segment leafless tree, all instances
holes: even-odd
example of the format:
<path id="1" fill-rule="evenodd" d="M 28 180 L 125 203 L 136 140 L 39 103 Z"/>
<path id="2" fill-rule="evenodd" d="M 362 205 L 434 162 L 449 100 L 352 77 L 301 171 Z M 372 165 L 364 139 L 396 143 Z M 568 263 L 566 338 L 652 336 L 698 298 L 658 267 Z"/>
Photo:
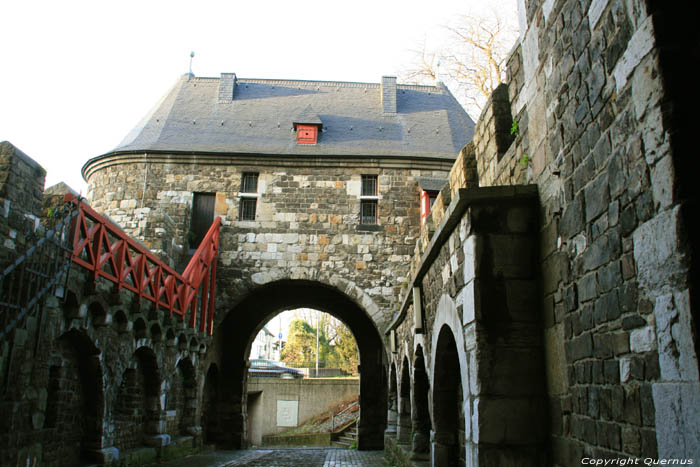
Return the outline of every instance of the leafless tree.
<path id="1" fill-rule="evenodd" d="M 507 57 L 517 37 L 518 32 L 514 20 L 506 17 L 500 12 L 495 10 L 466 14 L 453 23 L 444 27 L 449 39 L 446 44 L 436 50 L 429 49 L 425 42 L 415 50 L 415 59 L 400 76 L 404 82 L 423 84 L 438 80 L 444 81 L 451 89 L 455 90 L 455 95 L 474 118 L 478 117 L 483 106 L 497 85 L 505 79 Z"/>

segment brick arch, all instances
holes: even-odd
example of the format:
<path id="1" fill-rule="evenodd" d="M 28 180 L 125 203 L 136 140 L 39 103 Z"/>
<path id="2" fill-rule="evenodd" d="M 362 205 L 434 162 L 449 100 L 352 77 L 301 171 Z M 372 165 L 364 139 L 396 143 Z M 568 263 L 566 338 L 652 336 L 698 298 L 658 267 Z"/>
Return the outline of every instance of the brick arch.
<path id="1" fill-rule="evenodd" d="M 361 371 L 360 392 L 359 449 L 382 448 L 384 427 L 386 423 L 386 392 L 376 391 L 377 387 L 384 387 L 386 376 L 384 365 L 387 357 L 385 347 L 375 321 L 363 306 L 342 290 L 321 282 L 305 280 L 281 280 L 267 283 L 257 288 L 231 308 L 223 320 L 214 330 L 214 341 L 210 347 L 217 349 L 216 358 L 220 366 L 222 378 L 221 387 L 229 401 L 221 402 L 222 430 L 228 437 L 228 444 L 234 447 L 245 446 L 247 442 L 246 415 L 247 370 L 245 357 L 258 329 L 276 314 L 287 309 L 306 307 L 329 313 L 344 322 L 353 333 L 359 350 Z"/>

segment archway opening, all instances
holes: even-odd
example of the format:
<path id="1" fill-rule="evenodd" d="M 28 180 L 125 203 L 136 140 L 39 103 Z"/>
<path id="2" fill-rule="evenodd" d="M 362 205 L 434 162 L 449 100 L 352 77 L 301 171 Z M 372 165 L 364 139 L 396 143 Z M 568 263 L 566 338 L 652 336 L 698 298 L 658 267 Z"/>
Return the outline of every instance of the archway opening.
<path id="1" fill-rule="evenodd" d="M 453 466 L 464 465 L 464 449 L 460 441 L 464 436 L 464 419 L 462 403 L 463 397 L 459 359 L 455 338 L 449 326 L 443 325 L 439 333 L 435 353 L 436 357 L 435 361 L 433 393 L 434 421 L 435 431 L 433 439 L 433 455 L 436 465 Z"/>
<path id="2" fill-rule="evenodd" d="M 62 335 L 58 340 L 56 351 L 52 357 L 49 375 L 47 405 L 45 415 L 45 428 L 53 430 L 52 443 L 45 447 L 44 461 L 60 465 L 85 465 L 93 463 L 92 453 L 100 449 L 104 411 L 104 390 L 100 357 L 100 352 L 85 334 L 76 330 L 71 330 Z"/>
<path id="3" fill-rule="evenodd" d="M 410 380 L 410 376 L 408 358 L 404 357 L 401 370 L 401 378 L 398 417 L 397 442 L 404 444 L 407 444 L 411 442 L 412 431 L 411 412 L 411 401 Z"/>
<path id="4" fill-rule="evenodd" d="M 432 427 L 429 410 L 429 384 L 422 347 L 418 346 L 415 353 L 413 372 L 413 400 L 412 421 L 413 429 L 412 450 L 414 457 L 422 459 L 427 459 L 430 449 L 430 432 Z"/>
<path id="5" fill-rule="evenodd" d="M 354 337 L 348 327 L 340 320 L 327 313 L 314 309 L 302 308 L 281 312 L 262 326 L 251 345 L 249 355 L 247 414 L 248 418 L 248 442 L 253 445 L 262 445 L 265 437 L 285 437 L 303 433 L 313 439 L 310 443 L 327 446 L 329 438 L 336 444 L 348 447 L 355 441 L 352 430 L 359 414 L 359 354 Z"/>
<path id="6" fill-rule="evenodd" d="M 322 311 L 331 315 L 345 323 L 355 338 L 359 350 L 360 394 L 359 398 L 361 407 L 358 428 L 358 449 L 383 449 L 383 434 L 386 423 L 386 391 L 377 391 L 377 387 L 385 387 L 386 377 L 384 367 L 386 359 L 383 342 L 374 322 L 361 307 L 346 295 L 335 288 L 316 282 L 301 280 L 288 280 L 267 284 L 256 289 L 230 310 L 220 325 L 215 328 L 213 347 L 217 349 L 217 363 L 221 369 L 220 378 L 221 398 L 217 405 L 218 425 L 221 444 L 235 449 L 248 446 L 248 392 L 247 388 L 248 360 L 251 345 L 259 330 L 273 317 L 282 311 L 299 308 L 309 308 Z"/>

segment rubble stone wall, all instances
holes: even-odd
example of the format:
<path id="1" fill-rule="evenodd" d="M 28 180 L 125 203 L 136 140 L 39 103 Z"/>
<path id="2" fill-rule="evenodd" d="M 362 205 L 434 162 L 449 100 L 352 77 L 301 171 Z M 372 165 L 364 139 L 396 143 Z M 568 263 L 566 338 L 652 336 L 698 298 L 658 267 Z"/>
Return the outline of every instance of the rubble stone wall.
<path id="1" fill-rule="evenodd" d="M 2 242 L 0 246 L 0 268 L 7 266 L 17 255 L 22 253 L 28 245 L 26 241 L 38 227 L 41 215 L 42 197 L 46 172 L 41 166 L 7 141 L 0 142 L 0 238 Z"/>
<path id="2" fill-rule="evenodd" d="M 545 362 L 550 464 L 576 466 L 585 458 L 698 459 L 700 390 L 697 355 L 697 312 L 693 306 L 691 226 L 685 221 L 697 210 L 687 189 L 688 173 L 678 173 L 678 167 L 688 167 L 692 146 L 678 144 L 689 124 L 679 118 L 688 103 L 671 101 L 679 98 L 679 92 L 663 85 L 677 80 L 680 57 L 674 57 L 679 33 L 669 32 L 669 17 L 681 20 L 682 13 L 662 9 L 655 2 L 596 0 L 584 2 L 574 1 L 520 2 L 522 35 L 510 58 L 507 82 L 493 95 L 477 123 L 473 141 L 480 188 L 530 183 L 537 186 L 539 202 L 539 232 L 536 251 L 540 277 L 536 301 L 524 288 L 520 300 L 538 308 Z M 430 350 L 430 333 L 438 332 L 433 311 L 441 301 L 432 291 L 436 282 L 449 297 L 458 296 L 464 272 L 456 234 L 462 228 L 453 201 L 444 200 L 423 229 L 412 267 L 413 286 L 420 285 L 424 296 L 423 323 L 414 324 L 414 302 L 407 308 L 403 322 L 395 329 L 397 346 L 393 361 L 396 366 L 417 347 Z M 484 304 L 509 295 L 493 290 L 473 298 L 486 317 L 491 311 Z M 468 359 L 467 378 L 472 378 L 481 361 Z M 523 261 L 522 253 L 513 252 L 513 263 Z M 446 248 L 458 254 L 451 265 Z M 457 318 L 454 328 L 468 334 Z M 699 50 L 696 37 L 687 50 Z M 516 124 L 503 125 L 510 115 Z M 461 187 L 453 180 L 452 193 Z M 507 92 L 509 106 L 502 105 Z"/>
<path id="3" fill-rule="evenodd" d="M 224 156 L 209 158 L 206 165 L 193 158 L 174 163 L 172 159 L 148 154 L 141 162 L 106 161 L 89 173 L 89 200 L 94 208 L 107 215 L 151 249 L 159 252 L 175 265 L 184 262 L 186 235 L 189 229 L 193 192 L 216 193 L 215 214 L 222 217 L 221 244 L 217 302 L 233 305 L 255 287 L 275 280 L 288 279 L 304 279 L 317 280 L 350 292 L 380 326 L 390 318 L 401 286 L 407 276 L 419 226 L 419 177 L 446 177 L 453 161 L 434 162 L 339 160 L 335 159 L 254 161 Z M 259 173 L 256 213 L 255 221 L 238 221 L 242 175 L 245 171 Z M 360 225 L 361 175 L 377 175 L 377 225 Z"/>

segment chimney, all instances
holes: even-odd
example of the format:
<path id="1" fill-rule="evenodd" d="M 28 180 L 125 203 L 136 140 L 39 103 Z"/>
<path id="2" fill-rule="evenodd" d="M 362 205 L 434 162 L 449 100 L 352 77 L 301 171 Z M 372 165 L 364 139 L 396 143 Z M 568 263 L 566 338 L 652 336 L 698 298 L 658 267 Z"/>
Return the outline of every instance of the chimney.
<path id="1" fill-rule="evenodd" d="M 232 102 L 235 93 L 236 77 L 235 73 L 221 73 L 218 94 L 218 99 L 219 103 L 228 103 Z"/>
<path id="2" fill-rule="evenodd" d="M 397 114 L 397 78 L 394 76 L 383 76 L 381 83 L 381 96 L 383 112 L 385 114 Z"/>

